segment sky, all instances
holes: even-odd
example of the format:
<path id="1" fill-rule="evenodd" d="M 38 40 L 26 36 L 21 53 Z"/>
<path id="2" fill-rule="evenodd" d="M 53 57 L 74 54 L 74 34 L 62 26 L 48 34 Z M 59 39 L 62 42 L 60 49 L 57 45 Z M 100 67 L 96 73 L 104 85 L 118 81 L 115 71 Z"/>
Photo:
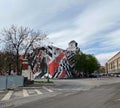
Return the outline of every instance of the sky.
<path id="1" fill-rule="evenodd" d="M 4 29 L 2 28 L 7 28 L 14 24 L 18 26 L 22 26 L 29 27 L 36 30 L 41 30 L 41 31 L 46 33 L 48 38 L 47 40 L 46 40 L 48 44 L 51 44 L 60 48 L 65 49 L 68 47 L 68 43 L 72 40 L 74 40 L 78 43 L 78 47 L 82 50 L 81 51 L 87 54 L 92 54 L 98 59 L 102 66 L 103 65 L 104 65 L 107 60 L 108 60 L 118 52 L 120 51 L 120 0 L 0 0 L 0 30 Z"/>

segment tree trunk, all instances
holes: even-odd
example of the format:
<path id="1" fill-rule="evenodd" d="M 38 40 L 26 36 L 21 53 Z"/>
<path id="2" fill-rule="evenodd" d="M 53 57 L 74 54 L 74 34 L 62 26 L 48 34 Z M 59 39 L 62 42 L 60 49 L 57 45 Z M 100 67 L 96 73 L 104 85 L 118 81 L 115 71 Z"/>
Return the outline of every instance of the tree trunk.
<path id="1" fill-rule="evenodd" d="M 8 75 L 11 75 L 11 64 L 10 62 L 9 67 Z"/>
<path id="2" fill-rule="evenodd" d="M 17 75 L 20 75 L 19 64 L 19 51 L 17 50 L 16 60 L 17 70 Z"/>

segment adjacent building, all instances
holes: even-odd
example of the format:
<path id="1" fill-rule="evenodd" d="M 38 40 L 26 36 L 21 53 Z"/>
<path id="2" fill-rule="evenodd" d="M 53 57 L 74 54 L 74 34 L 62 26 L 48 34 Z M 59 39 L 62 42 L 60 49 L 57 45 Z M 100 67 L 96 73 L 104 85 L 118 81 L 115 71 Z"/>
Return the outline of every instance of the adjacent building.
<path id="1" fill-rule="evenodd" d="M 106 67 L 105 65 L 106 69 L 105 67 L 106 73 L 111 74 L 120 74 L 120 52 L 119 52 L 110 59 L 106 62 Z"/>

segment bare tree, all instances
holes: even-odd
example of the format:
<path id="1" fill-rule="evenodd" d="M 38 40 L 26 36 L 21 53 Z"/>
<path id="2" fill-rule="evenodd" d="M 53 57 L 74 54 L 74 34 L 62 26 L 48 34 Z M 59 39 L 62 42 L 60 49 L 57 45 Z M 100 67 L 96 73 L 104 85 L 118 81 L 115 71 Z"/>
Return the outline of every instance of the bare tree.
<path id="1" fill-rule="evenodd" d="M 22 54 L 25 58 L 27 54 L 29 52 L 34 48 L 39 47 L 40 47 L 41 44 L 40 44 L 42 40 L 44 40 L 46 38 L 46 34 L 39 31 L 34 31 L 34 30 L 27 27 L 18 27 L 14 25 L 13 25 L 8 29 L 4 29 L 2 32 L 2 36 L 4 36 L 4 41 L 7 47 L 5 48 L 9 48 L 10 52 L 12 51 L 16 56 L 16 63 L 17 69 L 19 76 L 21 73 L 20 74 L 19 56 Z"/>

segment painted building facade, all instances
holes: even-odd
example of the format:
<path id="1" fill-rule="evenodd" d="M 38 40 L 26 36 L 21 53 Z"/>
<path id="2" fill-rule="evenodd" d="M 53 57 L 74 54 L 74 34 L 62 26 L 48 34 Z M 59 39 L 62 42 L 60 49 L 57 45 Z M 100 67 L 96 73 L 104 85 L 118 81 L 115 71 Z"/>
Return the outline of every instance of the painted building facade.
<path id="1" fill-rule="evenodd" d="M 106 62 L 106 67 L 105 65 L 106 69 L 105 67 L 106 73 L 110 74 L 108 73 L 114 73 L 112 74 L 116 73 L 114 74 L 120 74 L 120 52 L 119 52 L 110 59 Z"/>
<path id="2" fill-rule="evenodd" d="M 31 65 L 31 69 L 33 73 L 34 78 L 47 78 L 45 77 L 54 78 L 70 78 L 74 75 L 72 74 L 73 72 L 74 62 L 73 57 L 76 52 L 77 51 L 79 50 L 80 51 L 78 47 L 77 48 L 77 43 L 75 41 L 72 41 L 69 43 L 69 47 L 65 50 L 62 49 L 54 46 L 49 46 L 36 49 L 29 55 L 29 60 Z"/>

